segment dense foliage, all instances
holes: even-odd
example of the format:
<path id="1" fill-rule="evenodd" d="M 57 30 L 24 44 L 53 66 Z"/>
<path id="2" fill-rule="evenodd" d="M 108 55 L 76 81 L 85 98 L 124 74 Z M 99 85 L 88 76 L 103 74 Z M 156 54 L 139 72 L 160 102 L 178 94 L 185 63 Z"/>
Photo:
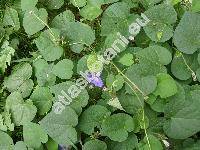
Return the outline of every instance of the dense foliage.
<path id="1" fill-rule="evenodd" d="M 56 150 L 59 144 L 67 145 L 72 149 L 95 150 L 162 150 L 166 149 L 181 150 L 200 150 L 200 37 L 200 0 L 0 0 L 0 150 Z M 67 91 L 80 77 L 80 71 L 88 70 L 93 71 L 103 70 L 100 77 L 104 83 L 104 88 L 97 87 L 91 84 L 81 91 L 79 95 L 66 107 L 61 114 L 55 114 L 52 107 L 58 100 L 62 91 Z M 93 67 L 92 64 L 96 62 L 99 55 L 103 54 L 106 49 L 111 47 L 114 41 L 119 38 L 117 32 L 128 38 L 129 25 L 141 16 L 142 12 L 151 20 L 128 45 L 107 65 Z"/>

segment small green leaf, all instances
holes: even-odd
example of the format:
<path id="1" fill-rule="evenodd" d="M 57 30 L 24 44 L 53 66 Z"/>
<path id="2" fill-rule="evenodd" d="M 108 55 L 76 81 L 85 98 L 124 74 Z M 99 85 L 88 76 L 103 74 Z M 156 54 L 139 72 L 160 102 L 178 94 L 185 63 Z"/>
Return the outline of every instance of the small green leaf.
<path id="1" fill-rule="evenodd" d="M 115 76 L 116 75 L 110 74 L 109 74 L 106 79 L 106 84 L 109 89 L 116 91 L 120 90 L 123 86 L 125 81 L 124 80 L 123 76 L 119 75 L 119 74 Z"/>
<path id="2" fill-rule="evenodd" d="M 23 141 L 19 141 L 15 143 L 17 144 L 14 145 L 14 150 L 27 150 L 26 145 Z"/>
<path id="3" fill-rule="evenodd" d="M 0 130 L 5 131 L 7 131 L 7 127 L 4 123 L 3 117 L 0 113 Z"/>
<path id="4" fill-rule="evenodd" d="M 125 141 L 128 137 L 128 132 L 130 132 L 134 130 L 135 125 L 132 117 L 126 114 L 120 113 L 116 114 L 114 114 L 106 119 L 103 123 L 101 127 L 101 134 L 105 136 L 108 136 L 111 140 L 120 142 Z"/>
<path id="5" fill-rule="evenodd" d="M 0 149 L 3 150 L 13 150 L 13 146 L 14 146 L 12 138 L 6 133 L 0 130 Z"/>
<path id="6" fill-rule="evenodd" d="M 12 26 L 15 31 L 19 30 L 20 26 L 19 18 L 18 17 L 18 13 L 15 9 L 7 7 L 5 11 L 5 12 L 3 20 L 3 25 L 6 26 Z"/>
<path id="7" fill-rule="evenodd" d="M 87 1 L 85 0 L 70 0 L 71 3 L 76 7 L 82 7 L 86 5 Z"/>
<path id="8" fill-rule="evenodd" d="M 15 50 L 14 48 L 13 50 L 13 48 L 9 46 L 9 42 L 8 41 L 4 41 L 2 47 L 1 45 L 0 54 L 0 72 L 3 72 L 4 73 L 6 68 L 8 67 L 6 66 L 9 66 L 11 62 L 11 58 L 13 54 L 14 56 Z"/>
<path id="9" fill-rule="evenodd" d="M 56 40 L 58 40 L 60 35 L 60 31 L 57 29 L 50 29 L 52 30 L 47 30 L 41 33 L 41 34 L 35 41 L 37 47 L 41 54 L 47 62 L 48 61 L 54 61 L 58 59 L 62 56 L 63 52 L 63 49 Z"/>
<path id="10" fill-rule="evenodd" d="M 43 115 L 49 111 L 52 105 L 53 97 L 53 95 L 51 93 L 49 88 L 47 87 L 41 87 L 37 86 L 33 92 L 30 98 L 33 102 L 34 104 L 38 109 L 38 113 L 41 115 Z"/>
<path id="11" fill-rule="evenodd" d="M 78 116 L 75 111 L 71 108 L 70 107 L 66 107 L 61 114 L 55 114 L 53 111 L 48 114 L 39 122 L 42 127 L 54 141 L 60 144 L 68 145 L 72 145 L 73 143 L 77 142 L 77 133 L 74 127 L 78 124 Z"/>
<path id="12" fill-rule="evenodd" d="M 149 19 L 150 21 L 144 28 L 145 32 L 149 38 L 153 41 L 158 42 L 164 42 L 170 39 L 173 35 L 173 28 L 172 24 L 173 24 L 176 22 L 177 18 L 177 14 L 175 10 L 172 5 L 164 4 L 160 4 L 149 8 L 145 13 Z"/>
<path id="13" fill-rule="evenodd" d="M 138 97 L 134 94 L 128 94 L 123 90 L 118 93 L 118 98 L 120 102 L 120 103 L 125 111 L 128 113 L 133 114 L 135 114 L 139 111 L 137 110 L 142 108 L 144 104 L 143 99 L 143 97 L 137 93 L 141 101 L 139 101 Z"/>
<path id="14" fill-rule="evenodd" d="M 155 45 L 151 46 L 150 46 L 144 49 L 137 52 L 136 51 L 136 56 L 139 57 L 140 60 L 138 61 L 142 61 L 142 59 L 146 59 L 155 63 L 161 64 L 163 65 L 167 65 L 171 62 L 172 58 L 172 55 L 169 50 L 161 46 Z"/>
<path id="15" fill-rule="evenodd" d="M 65 27 L 65 29 L 63 29 L 64 34 L 63 36 L 68 39 L 69 39 L 69 43 L 71 48 L 73 52 L 78 53 L 79 53 L 83 50 L 85 46 L 90 46 L 95 40 L 95 34 L 91 27 L 86 24 L 79 22 L 70 22 L 68 26 Z"/>
<path id="16" fill-rule="evenodd" d="M 200 10 L 200 4 L 198 0 L 192 0 L 192 7 L 191 8 L 192 12 L 199 12 Z"/>
<path id="17" fill-rule="evenodd" d="M 158 80 L 157 86 L 154 92 L 152 93 L 157 96 L 159 95 L 162 98 L 166 98 L 171 96 L 177 93 L 177 88 L 176 83 L 172 77 L 170 75 L 162 73 L 163 74 L 158 74 L 157 77 L 157 82 Z"/>
<path id="18" fill-rule="evenodd" d="M 89 135 L 92 135 L 93 131 L 94 133 L 94 128 L 96 127 L 100 128 L 100 126 L 106 117 L 108 117 L 111 113 L 106 109 L 108 108 L 98 105 L 93 105 L 95 106 L 90 106 L 89 108 L 84 111 L 80 117 L 80 119 L 78 127 L 80 128 L 80 130 Z"/>
<path id="19" fill-rule="evenodd" d="M 48 15 L 47 11 L 43 8 L 42 8 L 38 10 L 37 8 L 34 8 L 28 11 L 25 11 L 25 12 L 23 20 L 23 26 L 25 30 L 28 35 L 32 35 L 38 32 L 44 28 L 46 23 L 47 23 L 47 19 Z M 42 19 L 42 23 L 41 21 Z M 39 18 L 41 19 L 38 19 Z"/>
<path id="20" fill-rule="evenodd" d="M 100 72 L 102 72 L 103 68 L 103 63 L 102 62 L 98 60 L 98 56 L 96 54 L 93 54 L 89 55 L 89 56 L 87 60 L 87 66 L 89 70 L 89 71 L 97 73 Z"/>
<path id="21" fill-rule="evenodd" d="M 38 0 L 28 0 L 30 1 L 25 0 L 21 0 L 21 7 L 22 11 L 29 11 L 33 10 L 38 2 Z"/>
<path id="22" fill-rule="evenodd" d="M 199 96 L 200 98 L 200 93 L 199 86 L 191 86 L 193 87 L 188 86 L 183 89 L 180 85 L 179 88 L 179 92 L 175 95 L 170 100 L 165 109 L 165 115 L 169 118 L 165 123 L 163 128 L 165 132 L 170 138 L 177 139 L 184 139 L 189 137 L 200 131 L 200 120 L 199 116 L 200 114 L 199 109 L 200 101 Z"/>
<path id="23" fill-rule="evenodd" d="M 37 78 L 38 85 L 41 86 L 51 86 L 55 84 L 56 80 L 56 76 L 53 74 L 52 70 L 54 65 L 53 64 L 49 64 L 43 59 L 39 59 L 33 63 L 33 65 L 35 69 L 35 74 Z"/>
<path id="24" fill-rule="evenodd" d="M 180 22 L 175 31 L 173 39 L 174 43 L 178 50 L 179 50 L 184 53 L 188 54 L 192 54 L 197 51 L 200 47 L 200 18 L 199 14 L 188 12 L 186 12 L 183 16 Z"/>
<path id="25" fill-rule="evenodd" d="M 57 150 L 58 146 L 58 145 L 55 141 L 50 138 L 49 138 L 48 142 L 45 144 L 48 150 Z"/>
<path id="26" fill-rule="evenodd" d="M 64 59 L 60 61 L 53 67 L 53 73 L 57 76 L 62 79 L 70 79 L 72 77 L 73 73 L 73 68 L 74 66 L 72 61 L 68 59 Z"/>
<path id="27" fill-rule="evenodd" d="M 119 60 L 120 63 L 126 66 L 132 66 L 130 65 L 134 64 L 133 55 L 129 53 L 128 53 L 124 55 L 123 54 L 123 58 L 122 56 Z"/>
<path id="28" fill-rule="evenodd" d="M 125 141 L 121 142 L 117 142 L 110 140 L 109 141 L 107 145 L 108 145 L 109 150 L 132 150 L 136 148 L 138 144 L 138 140 L 136 135 L 132 133 L 130 133 L 129 136 Z"/>
<path id="29" fill-rule="evenodd" d="M 71 22 L 75 21 L 75 17 L 73 13 L 69 10 L 64 11 L 63 13 L 61 13 L 54 18 L 51 23 L 51 27 L 59 29 L 62 29 L 69 25 L 69 22 Z"/>
<path id="30" fill-rule="evenodd" d="M 107 150 L 107 146 L 106 143 L 97 139 L 93 140 L 91 140 L 86 142 L 83 146 L 83 150 Z"/>
<path id="31" fill-rule="evenodd" d="M 48 136 L 44 130 L 42 129 L 40 125 L 35 123 L 29 122 L 30 123 L 26 123 L 23 127 L 23 134 L 24 142 L 29 146 L 27 147 L 34 148 L 39 148 L 41 145 L 41 143 L 46 143 L 48 140 Z"/>
<path id="32" fill-rule="evenodd" d="M 11 120 L 11 113 L 10 115 L 9 111 L 4 111 L 1 116 L 1 113 L 0 116 L 0 130 L 4 131 L 11 130 L 9 131 L 14 131 L 14 125 Z"/>
<path id="33" fill-rule="evenodd" d="M 33 120 L 36 114 L 37 110 L 37 109 L 33 104 L 31 100 L 26 100 L 24 103 L 24 101 L 21 94 L 17 92 L 13 92 L 7 97 L 6 102 L 6 109 L 10 111 L 13 121 L 17 126 L 22 125 Z"/>
<path id="34" fill-rule="evenodd" d="M 4 82 L 4 86 L 11 92 L 17 91 L 21 93 L 23 97 L 24 98 L 29 96 L 33 88 L 33 81 L 30 79 L 29 79 L 32 75 L 32 66 L 28 63 L 21 63 L 15 66 L 14 67 L 12 72 L 11 75 L 6 78 L 5 78 Z"/>
<path id="35" fill-rule="evenodd" d="M 103 11 L 100 7 L 91 5 L 87 5 L 80 10 L 80 15 L 86 19 L 91 20 L 93 20 L 99 16 Z"/>
<path id="36" fill-rule="evenodd" d="M 46 8 L 53 10 L 54 9 L 58 9 L 62 7 L 64 3 L 64 0 L 48 0 L 48 2 L 47 4 L 45 0 L 43 0 L 44 4 L 48 7 Z"/>
<path id="37" fill-rule="evenodd" d="M 162 144 L 161 143 L 155 136 L 148 134 L 148 138 L 149 142 L 148 144 L 147 137 L 145 137 L 145 139 L 140 142 L 138 147 L 139 149 L 140 150 L 150 150 L 148 149 L 157 150 L 163 150 Z"/>

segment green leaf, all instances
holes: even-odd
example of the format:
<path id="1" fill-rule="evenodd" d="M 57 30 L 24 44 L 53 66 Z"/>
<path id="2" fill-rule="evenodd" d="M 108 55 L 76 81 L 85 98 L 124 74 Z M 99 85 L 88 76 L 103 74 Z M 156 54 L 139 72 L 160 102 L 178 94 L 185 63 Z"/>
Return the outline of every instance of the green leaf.
<path id="1" fill-rule="evenodd" d="M 34 85 L 32 80 L 30 79 L 29 79 L 32 75 L 32 68 L 30 64 L 28 63 L 20 63 L 14 67 L 12 72 L 11 75 L 6 78 L 5 78 L 4 82 L 4 86 L 11 92 L 17 91 L 21 93 L 23 97 L 24 98 L 29 96 L 32 90 Z"/>
<path id="2" fill-rule="evenodd" d="M 30 1 L 25 0 L 21 0 L 21 7 L 22 11 L 29 11 L 33 10 L 38 2 L 38 0 L 28 0 Z"/>
<path id="3" fill-rule="evenodd" d="M 57 84 L 51 87 L 51 92 L 55 94 L 56 101 L 60 100 L 67 101 L 69 102 L 69 98 L 66 97 L 65 98 L 65 93 L 68 94 L 69 97 L 71 97 L 72 101 L 69 105 L 69 106 L 75 110 L 78 115 L 82 112 L 82 107 L 85 107 L 88 103 L 89 97 L 88 93 L 86 89 L 81 89 L 80 84 L 79 85 L 70 81 L 66 81 L 68 82 L 63 82 L 59 84 Z M 75 88 L 71 90 L 71 92 L 68 91 L 70 87 L 74 86 L 73 87 Z M 77 94 L 77 97 L 73 97 L 76 96 Z M 82 80 L 81 82 L 83 83 Z M 65 92 L 64 94 L 62 93 Z"/>
<path id="4" fill-rule="evenodd" d="M 123 90 L 118 94 L 118 98 L 123 108 L 127 113 L 134 114 L 138 112 L 138 109 L 141 109 L 143 107 L 144 103 L 143 101 L 143 97 L 137 93 L 140 99 L 140 102 L 138 98 L 135 94 L 130 95 L 132 94 L 126 94 L 124 90 Z M 132 92 L 133 94 L 133 91 Z"/>
<path id="5" fill-rule="evenodd" d="M 24 123 L 23 130 L 23 134 L 24 142 L 29 146 L 27 147 L 34 148 L 39 148 L 41 145 L 41 143 L 46 143 L 48 140 L 48 136 L 44 130 L 42 129 L 40 125 L 35 123 L 30 122 L 25 124 Z"/>
<path id="6" fill-rule="evenodd" d="M 173 39 L 174 43 L 178 50 L 179 50 L 184 53 L 188 54 L 192 54 L 200 48 L 200 18 L 199 14 L 194 13 L 186 12 L 183 16 L 180 22 L 175 31 Z"/>
<path id="7" fill-rule="evenodd" d="M 5 131 L 7 131 L 7 127 L 4 123 L 3 117 L 0 113 L 0 130 Z"/>
<path id="8" fill-rule="evenodd" d="M 107 146 L 106 143 L 97 139 L 93 140 L 91 140 L 86 142 L 83 146 L 83 150 L 107 150 Z"/>
<path id="9" fill-rule="evenodd" d="M 140 50 L 136 52 L 136 56 L 138 57 L 139 61 L 139 63 L 133 65 L 127 69 L 126 74 L 126 75 L 131 81 L 132 82 L 131 86 L 133 86 L 132 84 L 135 84 L 143 93 L 143 95 L 147 95 L 151 93 L 156 89 L 157 83 L 156 75 L 160 73 L 166 73 L 166 68 L 163 66 L 169 64 L 172 58 L 171 54 L 167 49 L 160 46 L 158 46 L 154 45 L 144 49 Z M 126 89 L 129 94 L 133 93 L 133 92 L 129 86 L 127 85 L 126 84 Z"/>
<path id="10" fill-rule="evenodd" d="M 26 145 L 23 141 L 18 141 L 14 146 L 14 150 L 27 150 Z"/>
<path id="11" fill-rule="evenodd" d="M 127 3 L 122 2 L 118 2 L 111 5 L 104 11 L 103 16 L 101 22 L 101 35 L 104 36 L 108 36 L 109 34 L 113 34 L 119 32 L 124 35 L 127 35 L 128 31 L 129 24 L 130 26 L 132 22 L 135 21 L 136 17 L 136 15 L 130 15 L 130 8 Z"/>
<path id="12" fill-rule="evenodd" d="M 95 54 L 90 54 L 88 57 L 87 62 L 87 66 L 89 70 L 90 71 L 95 73 L 102 72 L 103 68 L 103 63 L 102 62 L 98 60 L 98 56 Z"/>
<path id="13" fill-rule="evenodd" d="M 48 15 L 47 11 L 43 8 L 40 9 L 34 8 L 29 11 L 25 11 L 25 12 L 23 20 L 23 26 L 25 30 L 28 35 L 32 35 L 38 32 L 44 28 L 46 23 L 47 23 L 47 19 Z"/>
<path id="14" fill-rule="evenodd" d="M 33 102 L 36 107 L 37 107 L 38 111 L 39 114 L 42 115 L 43 115 L 49 111 L 52 105 L 53 97 L 53 95 L 51 93 L 49 88 L 47 87 L 41 87 L 37 86 L 33 92 L 30 98 Z"/>
<path id="15" fill-rule="evenodd" d="M 77 141 L 77 133 L 74 127 L 78 124 L 78 117 L 74 110 L 72 108 L 68 107 L 67 106 L 61 114 L 56 114 L 53 112 L 51 112 L 48 114 L 39 122 L 40 124 L 45 130 L 52 139 L 56 142 L 60 144 L 69 145 L 71 145 Z"/>
<path id="16" fill-rule="evenodd" d="M 176 52 L 176 53 L 172 61 L 171 66 L 171 71 L 174 76 L 180 80 L 187 80 L 191 78 L 192 77 L 192 73 L 190 69 L 191 69 L 195 72 L 199 67 L 199 65 L 197 59 L 197 55 L 196 53 L 193 55 L 180 54 Z"/>
<path id="17" fill-rule="evenodd" d="M 13 150 L 13 144 L 14 146 L 12 138 L 6 133 L 1 131 L 0 129 L 0 149 L 3 150 Z"/>
<path id="18" fill-rule="evenodd" d="M 153 7 L 150 7 L 145 13 L 149 19 L 150 21 L 147 26 L 144 27 L 145 32 L 149 38 L 153 41 L 158 42 L 164 42 L 170 39 L 173 35 L 173 28 L 172 24 L 173 24 L 176 22 L 177 18 L 177 14 L 173 6 L 165 4 L 160 4 Z"/>
<path id="19" fill-rule="evenodd" d="M 110 74 L 109 74 L 106 79 L 106 84 L 109 89 L 116 91 L 120 90 L 123 86 L 125 81 L 124 80 L 123 76 L 119 75 L 119 74 L 115 76 L 116 75 Z"/>
<path id="20" fill-rule="evenodd" d="M 183 0 L 166 0 L 167 2 L 173 5 L 175 5 L 181 2 Z"/>
<path id="21" fill-rule="evenodd" d="M 117 98 L 113 98 L 109 100 L 107 104 L 115 108 L 122 110 L 124 110 L 118 98 L 116 97 Z"/>
<path id="22" fill-rule="evenodd" d="M 87 1 L 88 0 L 70 0 L 71 3 L 76 7 L 82 7 L 86 5 Z"/>
<path id="23" fill-rule="evenodd" d="M 9 42 L 8 41 L 4 41 L 2 47 L 1 45 L 0 54 L 0 72 L 3 72 L 4 73 L 6 68 L 8 67 L 6 66 L 10 66 L 12 54 L 13 56 L 15 52 L 15 48 L 14 50 L 13 48 L 9 46 Z"/>
<path id="24" fill-rule="evenodd" d="M 131 133 L 127 139 L 125 141 L 121 142 L 117 142 L 110 140 L 109 139 L 107 146 L 108 144 L 108 149 L 111 150 L 132 150 L 136 148 L 138 144 L 138 140 L 136 135 L 132 133 Z"/>
<path id="25" fill-rule="evenodd" d="M 4 131 L 11 130 L 9 131 L 14 131 L 14 125 L 11 120 L 11 115 L 8 111 L 4 111 L 1 116 L 1 113 L 0 116 L 0 130 Z"/>
<path id="26" fill-rule="evenodd" d="M 33 104 L 31 100 L 26 100 L 24 103 L 24 101 L 21 94 L 17 92 L 13 92 L 7 97 L 6 102 L 6 109 L 10 111 L 12 116 L 13 121 L 17 126 L 22 125 L 33 120 L 36 114 L 37 110 L 37 109 Z"/>
<path id="27" fill-rule="evenodd" d="M 34 84 L 32 80 L 30 79 L 27 80 L 22 84 L 21 85 L 18 89 L 17 91 L 21 93 L 23 97 L 24 98 L 29 96 L 33 88 Z"/>
<path id="28" fill-rule="evenodd" d="M 198 0 L 192 0 L 192 7 L 191 8 L 192 12 L 199 12 L 200 10 L 200 4 Z"/>
<path id="29" fill-rule="evenodd" d="M 159 95 L 162 98 L 166 98 L 171 96 L 177 93 L 177 88 L 176 83 L 173 78 L 170 75 L 162 73 L 160 74 L 158 74 L 157 77 L 157 86 L 154 92 L 152 93 L 157 96 Z"/>
<path id="30" fill-rule="evenodd" d="M 180 86 L 179 90 L 180 89 L 178 93 L 170 100 L 169 104 L 167 104 L 165 111 L 165 115 L 169 118 L 165 124 L 164 125 L 164 130 L 167 135 L 172 138 L 177 139 L 184 139 L 191 136 L 196 133 L 200 131 L 200 120 L 199 115 L 200 117 L 199 109 L 200 99 L 199 101 L 200 91 L 198 86 L 190 87 L 189 86 L 183 90 Z"/>
<path id="31" fill-rule="evenodd" d="M 54 61 L 58 59 L 62 56 L 63 52 L 63 48 L 58 44 L 56 40 L 58 40 L 60 35 L 60 31 L 57 29 L 50 29 L 52 30 L 47 30 L 41 33 L 41 34 L 35 41 L 37 47 L 41 54 L 47 62 L 48 61 Z"/>
<path id="32" fill-rule="evenodd" d="M 130 67 L 129 67 L 126 73 L 126 75 L 131 81 L 132 82 L 140 89 L 142 90 L 145 95 L 147 95 L 153 92 L 156 88 L 157 84 L 157 80 L 153 73 L 153 69 L 152 71 L 150 70 L 154 68 L 150 68 L 145 65 L 145 69 L 143 66 L 143 68 L 138 65 L 134 65 Z M 128 93 L 132 94 L 133 92 L 131 88 L 126 84 L 126 89 Z"/>
<path id="33" fill-rule="evenodd" d="M 50 138 L 49 138 L 48 142 L 45 144 L 48 150 L 57 150 L 58 146 L 58 145 L 55 141 Z"/>
<path id="34" fill-rule="evenodd" d="M 198 150 L 200 144 L 200 140 L 197 140 L 195 143 L 194 139 L 189 138 L 185 140 L 182 145 L 184 146 L 180 147 L 184 150 Z"/>
<path id="35" fill-rule="evenodd" d="M 100 7 L 93 5 L 87 5 L 80 10 L 80 15 L 85 19 L 89 20 L 93 20 L 99 16 L 103 11 Z"/>
<path id="36" fill-rule="evenodd" d="M 58 9 L 62 7 L 64 3 L 64 0 L 48 0 L 48 4 L 45 0 L 43 0 L 45 5 L 48 7 L 46 8 L 53 10 L 54 9 Z"/>
<path id="37" fill-rule="evenodd" d="M 171 62 L 172 58 L 172 56 L 168 49 L 165 48 L 157 45 L 153 45 L 155 46 L 149 46 L 149 47 L 144 49 L 137 52 L 136 51 L 136 56 L 139 57 L 140 60 L 138 61 L 142 61 L 142 59 L 146 59 L 155 63 L 161 64 L 163 65 L 167 65 Z"/>
<path id="38" fill-rule="evenodd" d="M 62 29 L 66 27 L 67 26 L 69 26 L 69 22 L 71 22 L 75 21 L 75 17 L 73 13 L 69 10 L 64 11 L 63 13 L 61 13 L 54 18 L 51 23 L 51 27 L 59 29 Z"/>
<path id="39" fill-rule="evenodd" d="M 132 117 L 126 114 L 120 113 L 116 114 L 114 114 L 106 119 L 102 124 L 101 129 L 101 134 L 105 136 L 108 136 L 111 140 L 120 142 L 125 141 L 128 137 L 128 132 L 130 132 L 134 130 L 135 124 L 134 126 L 134 121 Z"/>
<path id="40" fill-rule="evenodd" d="M 102 123 L 105 119 L 106 118 L 111 114 L 110 111 L 107 110 L 107 108 L 99 105 L 93 105 L 95 106 L 90 106 L 89 108 L 84 111 L 80 117 L 78 128 L 79 126 L 80 130 L 89 135 L 92 135 L 93 131 L 94 133 L 94 128 L 96 127 L 100 128 L 100 127 Z"/>
<path id="41" fill-rule="evenodd" d="M 138 149 L 141 150 L 149 150 L 151 146 L 151 149 L 154 150 L 163 150 L 162 144 L 161 143 L 155 136 L 148 134 L 148 137 L 149 143 L 148 145 L 147 138 L 146 136 L 145 139 L 139 143 Z"/>
<path id="42" fill-rule="evenodd" d="M 139 2 L 141 2 L 143 6 L 147 7 L 151 7 L 160 2 L 162 0 L 142 0 Z"/>
<path id="43" fill-rule="evenodd" d="M 88 68 L 87 61 L 89 57 L 90 56 L 86 55 L 81 58 L 79 60 L 77 64 L 77 72 L 79 75 L 81 71 L 84 72 L 87 70 L 88 70 Z"/>
<path id="44" fill-rule="evenodd" d="M 150 105 L 152 109 L 153 110 L 157 112 L 164 112 L 164 110 L 166 103 L 167 103 L 165 99 L 162 99 L 159 97 Z"/>
<path id="45" fill-rule="evenodd" d="M 12 26 L 15 31 L 19 30 L 20 26 L 19 18 L 18 17 L 18 13 L 15 9 L 7 7 L 5 11 L 5 12 L 3 20 L 3 25 L 6 26 Z"/>
<path id="46" fill-rule="evenodd" d="M 53 67 L 53 73 L 57 76 L 62 79 L 70 79 L 72 77 L 73 73 L 73 68 L 74 66 L 72 61 L 68 59 L 64 59 L 60 61 Z"/>
<path id="47" fill-rule="evenodd" d="M 130 53 L 126 53 L 128 54 L 124 54 L 119 60 L 120 63 L 126 66 L 132 66 L 130 65 L 134 64 L 133 55 Z"/>
<path id="48" fill-rule="evenodd" d="M 53 64 L 49 64 L 43 59 L 39 59 L 33 63 L 33 65 L 35 69 L 35 74 L 37 78 L 38 85 L 41 86 L 50 86 L 55 84 L 56 80 L 56 76 L 54 75 L 52 70 L 54 65 Z"/>
<path id="49" fill-rule="evenodd" d="M 73 52 L 78 53 L 80 53 L 84 48 L 84 46 L 90 46 L 95 40 L 95 34 L 91 27 L 86 24 L 79 22 L 70 22 L 68 27 L 67 25 L 64 30 L 64 35 L 68 40 L 69 38 L 69 44 Z"/>

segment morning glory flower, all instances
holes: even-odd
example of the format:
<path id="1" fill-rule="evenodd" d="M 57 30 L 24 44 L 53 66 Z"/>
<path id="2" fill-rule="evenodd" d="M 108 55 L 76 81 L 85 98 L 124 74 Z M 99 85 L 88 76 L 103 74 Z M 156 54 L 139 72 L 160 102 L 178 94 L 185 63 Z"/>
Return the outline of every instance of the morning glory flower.
<path id="1" fill-rule="evenodd" d="M 87 77 L 88 81 L 96 86 L 101 88 L 104 87 L 104 84 L 100 76 L 100 73 L 88 73 Z"/>

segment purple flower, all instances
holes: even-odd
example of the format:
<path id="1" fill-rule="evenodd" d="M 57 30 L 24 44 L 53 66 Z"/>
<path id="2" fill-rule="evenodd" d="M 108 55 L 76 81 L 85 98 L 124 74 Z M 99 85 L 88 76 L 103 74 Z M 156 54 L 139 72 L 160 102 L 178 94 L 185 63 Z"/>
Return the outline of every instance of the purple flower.
<path id="1" fill-rule="evenodd" d="M 88 81 L 96 86 L 101 88 L 104 87 L 104 84 L 100 76 L 100 73 L 88 73 L 87 77 Z"/>

